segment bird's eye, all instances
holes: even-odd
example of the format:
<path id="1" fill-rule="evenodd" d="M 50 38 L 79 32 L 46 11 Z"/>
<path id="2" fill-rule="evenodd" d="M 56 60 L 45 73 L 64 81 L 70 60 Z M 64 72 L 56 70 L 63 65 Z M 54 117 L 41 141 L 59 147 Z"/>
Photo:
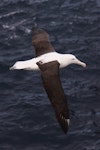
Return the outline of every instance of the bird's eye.
<path id="1" fill-rule="evenodd" d="M 74 60 L 75 60 L 75 58 L 71 59 Z"/>

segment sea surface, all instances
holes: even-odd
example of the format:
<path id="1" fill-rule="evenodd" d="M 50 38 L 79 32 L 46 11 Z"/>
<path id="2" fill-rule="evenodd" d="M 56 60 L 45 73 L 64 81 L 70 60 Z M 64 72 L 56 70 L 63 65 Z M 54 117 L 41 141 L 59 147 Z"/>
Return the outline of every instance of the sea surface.
<path id="1" fill-rule="evenodd" d="M 100 0 L 0 0 L 0 150 L 100 150 Z M 28 71 L 22 70 L 10 71 L 9 69 L 17 60 L 26 60 L 35 57 L 34 47 L 32 45 L 32 38 L 31 29 L 35 26 L 45 29 L 49 33 L 51 41 L 56 51 L 62 53 L 71 53 L 87 64 L 86 70 L 79 65 L 71 65 L 66 68 L 60 70 L 61 82 L 68 99 L 68 103 L 70 111 L 70 120 L 71 118 L 70 127 L 68 133 L 65 135 L 61 129 L 55 117 L 54 111 L 50 103 L 42 84 L 40 72 Z"/>

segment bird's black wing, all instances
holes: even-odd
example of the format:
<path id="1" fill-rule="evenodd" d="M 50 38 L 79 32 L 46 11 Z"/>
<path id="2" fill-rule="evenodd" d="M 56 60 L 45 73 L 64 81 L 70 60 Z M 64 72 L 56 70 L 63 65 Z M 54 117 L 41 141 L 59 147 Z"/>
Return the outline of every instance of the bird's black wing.
<path id="1" fill-rule="evenodd" d="M 50 52 L 54 52 L 55 51 L 49 39 L 49 34 L 45 31 L 42 29 L 37 28 L 33 28 L 32 31 L 32 42 L 35 49 L 36 57 L 37 57 Z"/>
<path id="2" fill-rule="evenodd" d="M 42 62 L 38 62 L 37 64 L 39 67 L 41 71 L 41 74 L 43 82 L 44 87 L 51 102 L 54 108 L 57 119 L 64 132 L 66 133 L 68 129 L 69 123 L 69 113 L 67 101 L 66 97 L 64 93 L 64 91 L 62 87 L 59 75 L 59 63 L 57 61 L 53 61 L 48 63 L 42 64 L 40 63 Z"/>

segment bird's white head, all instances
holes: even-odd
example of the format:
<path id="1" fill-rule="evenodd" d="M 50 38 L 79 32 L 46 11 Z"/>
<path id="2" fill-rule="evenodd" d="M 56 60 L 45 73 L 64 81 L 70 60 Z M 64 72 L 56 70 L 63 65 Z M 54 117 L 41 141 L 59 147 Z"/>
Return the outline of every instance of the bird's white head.
<path id="1" fill-rule="evenodd" d="M 76 64 L 80 65 L 85 68 L 86 67 L 86 63 L 83 62 L 76 58 L 74 55 L 70 54 L 66 54 L 66 58 L 69 66 L 71 64 Z"/>

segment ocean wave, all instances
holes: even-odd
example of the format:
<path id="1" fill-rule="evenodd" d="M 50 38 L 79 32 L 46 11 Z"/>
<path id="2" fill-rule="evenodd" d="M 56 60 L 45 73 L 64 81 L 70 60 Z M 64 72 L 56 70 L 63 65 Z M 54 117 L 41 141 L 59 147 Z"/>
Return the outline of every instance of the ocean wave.
<path id="1" fill-rule="evenodd" d="M 28 4 L 39 3 L 47 2 L 49 0 L 33 0 L 35 1 L 32 0 L 27 1 L 30 3 Z"/>
<path id="2" fill-rule="evenodd" d="M 18 10 L 16 11 L 10 12 L 6 14 L 2 15 L 0 15 L 0 19 L 4 18 L 8 17 L 6 18 L 11 17 L 17 14 L 23 13 L 23 11 L 22 10 Z"/>

